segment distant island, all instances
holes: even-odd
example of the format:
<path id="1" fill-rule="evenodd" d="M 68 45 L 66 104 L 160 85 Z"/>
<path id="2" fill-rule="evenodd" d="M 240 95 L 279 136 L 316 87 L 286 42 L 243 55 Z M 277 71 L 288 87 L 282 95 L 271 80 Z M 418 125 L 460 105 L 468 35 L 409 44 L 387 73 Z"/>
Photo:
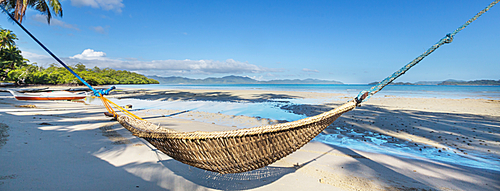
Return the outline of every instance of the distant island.
<path id="1" fill-rule="evenodd" d="M 278 80 L 262 81 L 256 80 L 248 77 L 238 76 L 230 75 L 232 76 L 227 76 L 219 78 L 211 77 L 203 79 L 194 79 L 182 77 L 174 76 L 169 77 L 151 76 L 146 76 L 149 78 L 154 79 L 160 82 L 160 84 L 344 84 L 338 81 L 333 81 L 313 79 L 306 79 L 302 80 L 298 79 L 290 79 Z"/>
<path id="2" fill-rule="evenodd" d="M 203 79 L 195 79 L 183 77 L 175 76 L 166 77 L 156 76 L 147 76 L 147 78 L 153 79 L 157 81 L 161 84 L 188 84 L 186 85 L 193 84 L 345 84 L 339 81 L 330 80 L 308 79 L 290 79 L 276 80 L 262 81 L 253 79 L 248 77 L 231 75 L 230 76 L 220 77 L 211 77 Z M 412 83 L 410 82 L 394 82 L 389 85 L 500 85 L 500 80 L 480 80 L 466 81 L 449 79 L 444 81 L 421 81 Z M 367 85 L 374 85 L 379 82 L 372 82 Z"/>
<path id="3" fill-rule="evenodd" d="M 448 80 L 440 83 L 437 85 L 500 85 L 500 80 L 494 81 L 496 80 L 482 80 L 464 81 L 452 81 Z"/>
<path id="4" fill-rule="evenodd" d="M 394 82 L 389 85 L 463 85 L 478 86 L 482 85 L 493 86 L 500 85 L 500 80 L 479 80 L 467 81 L 448 79 L 450 80 L 440 81 L 422 81 L 413 83 L 407 82 Z M 369 85 L 374 85 L 378 83 L 379 82 L 373 82 L 368 84 Z"/>

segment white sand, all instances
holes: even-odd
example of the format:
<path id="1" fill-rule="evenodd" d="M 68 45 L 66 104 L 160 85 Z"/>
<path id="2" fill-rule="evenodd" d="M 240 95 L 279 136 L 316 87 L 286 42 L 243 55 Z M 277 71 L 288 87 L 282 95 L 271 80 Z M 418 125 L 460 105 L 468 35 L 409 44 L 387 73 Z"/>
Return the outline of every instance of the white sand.
<path id="1" fill-rule="evenodd" d="M 149 190 L 243 190 L 247 189 L 262 190 L 453 190 L 500 190 L 500 172 L 446 163 L 428 159 L 419 160 L 361 151 L 317 142 L 312 142 L 296 152 L 267 167 L 246 173 L 223 175 L 194 168 L 176 161 L 157 151 L 143 140 L 136 138 L 118 124 L 103 116 L 104 108 L 94 105 L 62 101 L 56 102 L 42 101 L 35 102 L 14 100 L 9 94 L 0 92 L 0 190 L 130 190 L 134 189 Z M 500 156 L 500 103 L 496 101 L 468 99 L 381 98 L 371 100 L 360 108 L 346 114 L 332 126 L 349 126 L 358 131 L 371 131 L 403 139 L 412 138 L 416 143 L 442 147 L 457 147 L 465 152 L 482 152 Z M 313 98 L 336 96 L 340 102 L 324 105 L 300 105 L 290 111 L 312 115 L 339 104 L 344 98 L 340 95 L 297 92 L 240 91 L 223 91 L 225 95 L 214 95 L 213 91 L 197 90 L 170 92 L 169 99 L 196 100 L 217 99 L 222 100 L 235 99 L 251 101 L 276 97 Z M 147 119 L 178 130 L 224 130 L 253 124 L 257 126 L 278 122 L 273 120 L 229 116 L 194 111 L 180 115 L 189 115 L 194 119 L 174 117 L 153 118 Z M 164 99 L 166 94 L 143 93 L 135 96 L 146 96 L 150 99 Z M 214 123 L 200 123 L 202 118 L 213 119 Z M 146 118 L 148 111 L 134 112 Z M 36 108 L 18 107 L 22 105 L 35 105 Z M 474 140 L 470 145 L 462 141 Z M 326 129 L 327 134 L 335 129 Z M 163 111 L 172 114 L 177 111 Z"/>

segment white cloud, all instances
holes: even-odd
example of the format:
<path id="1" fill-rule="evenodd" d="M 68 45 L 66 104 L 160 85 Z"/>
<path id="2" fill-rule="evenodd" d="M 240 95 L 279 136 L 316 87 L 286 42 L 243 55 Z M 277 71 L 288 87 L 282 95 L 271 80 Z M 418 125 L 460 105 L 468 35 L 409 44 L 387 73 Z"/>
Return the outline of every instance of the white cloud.
<path id="1" fill-rule="evenodd" d="M 60 26 L 60 27 L 72 29 L 79 31 L 81 30 L 75 25 L 69 24 L 68 24 L 62 21 L 55 18 L 51 18 L 50 25 Z M 41 23 L 48 24 L 46 16 L 39 14 L 35 14 L 37 15 L 33 15 L 32 18 L 33 20 Z"/>
<path id="2" fill-rule="evenodd" d="M 48 55 L 41 55 L 25 51 L 22 51 L 21 53 L 23 57 L 27 59 L 32 63 L 36 62 L 37 63 L 43 65 L 47 65 L 50 63 L 54 63 L 56 62 L 52 57 L 47 54 Z"/>
<path id="3" fill-rule="evenodd" d="M 85 6 L 89 6 L 93 8 L 101 8 L 105 10 L 112 10 L 118 13 L 120 13 L 123 11 L 121 10 L 124 6 L 124 3 L 123 5 L 122 0 L 71 0 L 71 4 L 74 6 L 80 7 Z"/>
<path id="4" fill-rule="evenodd" d="M 305 68 L 301 70 L 304 72 L 311 73 L 319 73 L 319 71 L 317 70 L 309 69 Z"/>
<path id="5" fill-rule="evenodd" d="M 39 60 L 42 59 L 49 59 L 52 57 L 45 55 L 41 55 L 25 51 L 22 51 L 22 56 L 27 58 Z"/>
<path id="6" fill-rule="evenodd" d="M 94 0 L 71 0 L 71 4 L 74 6 L 80 7 L 85 6 L 90 6 L 94 8 L 99 8 L 99 4 Z"/>
<path id="7" fill-rule="evenodd" d="M 92 27 L 90 28 L 96 32 L 103 34 L 106 34 L 106 29 L 104 27 L 100 26 L 95 26 L 97 27 Z"/>
<path id="8" fill-rule="evenodd" d="M 109 62 L 107 63 L 108 67 L 115 68 L 120 68 L 129 70 L 140 71 L 148 71 L 156 73 L 158 75 L 162 75 L 161 72 L 169 73 L 174 74 L 223 74 L 225 73 L 230 74 L 253 73 L 259 73 L 264 72 L 272 70 L 267 68 L 266 68 L 244 62 L 236 61 L 232 59 L 229 59 L 225 61 L 201 60 L 165 60 L 143 61 L 121 61 Z"/>
<path id="9" fill-rule="evenodd" d="M 142 61 L 130 58 L 124 59 L 111 59 L 106 57 L 106 53 L 90 49 L 86 49 L 80 54 L 65 58 L 61 58 L 66 64 L 71 65 L 79 63 L 83 63 L 89 68 L 96 66 L 100 68 L 110 68 L 120 70 L 127 70 L 136 72 L 147 75 L 157 75 L 164 76 L 175 75 L 224 74 L 244 74 L 255 73 L 278 72 L 282 72 L 281 69 L 266 68 L 245 62 L 236 61 L 232 59 L 228 59 L 224 61 L 202 60 L 164 60 Z M 27 52 L 23 52 L 23 55 L 32 62 L 36 62 L 43 65 L 55 63 L 55 60 L 47 57 Z"/>
<path id="10" fill-rule="evenodd" d="M 86 49 L 80 54 L 78 54 L 69 58 L 73 59 L 88 60 L 103 60 L 106 55 L 104 52 L 101 52 L 95 51 L 91 49 Z"/>

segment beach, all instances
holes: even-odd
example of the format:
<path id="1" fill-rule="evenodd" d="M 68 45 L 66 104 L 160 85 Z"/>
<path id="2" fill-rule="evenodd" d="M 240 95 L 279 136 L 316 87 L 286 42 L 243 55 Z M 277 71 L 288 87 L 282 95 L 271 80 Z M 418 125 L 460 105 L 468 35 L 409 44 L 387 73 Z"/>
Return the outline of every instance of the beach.
<path id="1" fill-rule="evenodd" d="M 388 95 L 374 97 L 354 110 L 344 114 L 312 141 L 294 153 L 266 167 L 249 172 L 224 175 L 191 167 L 174 160 L 157 150 L 147 142 L 134 136 L 115 121 L 103 115 L 106 111 L 96 98 L 83 101 L 17 101 L 8 93 L 0 91 L 0 190 L 215 190 L 445 190 L 500 190 L 500 99 L 471 98 L 407 97 Z M 352 99 L 353 95 L 340 93 L 251 89 L 177 89 L 173 90 L 159 89 L 119 88 L 108 97 L 119 105 L 132 105 L 132 113 L 163 127 L 180 131 L 221 131 L 280 123 L 316 115 L 339 106 Z"/>

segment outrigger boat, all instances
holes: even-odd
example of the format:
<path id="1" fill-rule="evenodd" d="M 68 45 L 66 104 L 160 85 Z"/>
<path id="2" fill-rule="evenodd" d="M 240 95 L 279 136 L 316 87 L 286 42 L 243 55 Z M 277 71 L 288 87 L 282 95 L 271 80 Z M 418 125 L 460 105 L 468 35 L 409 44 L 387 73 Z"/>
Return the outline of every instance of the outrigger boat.
<path id="1" fill-rule="evenodd" d="M 13 86 L 15 85 L 15 83 L 1 82 L 0 83 L 0 87 Z"/>
<path id="2" fill-rule="evenodd" d="M 65 91 L 42 92 L 38 93 L 22 93 L 12 90 L 7 90 L 18 100 L 76 100 L 83 99 L 87 96 L 88 96 L 87 92 L 82 92 L 76 93 Z"/>

